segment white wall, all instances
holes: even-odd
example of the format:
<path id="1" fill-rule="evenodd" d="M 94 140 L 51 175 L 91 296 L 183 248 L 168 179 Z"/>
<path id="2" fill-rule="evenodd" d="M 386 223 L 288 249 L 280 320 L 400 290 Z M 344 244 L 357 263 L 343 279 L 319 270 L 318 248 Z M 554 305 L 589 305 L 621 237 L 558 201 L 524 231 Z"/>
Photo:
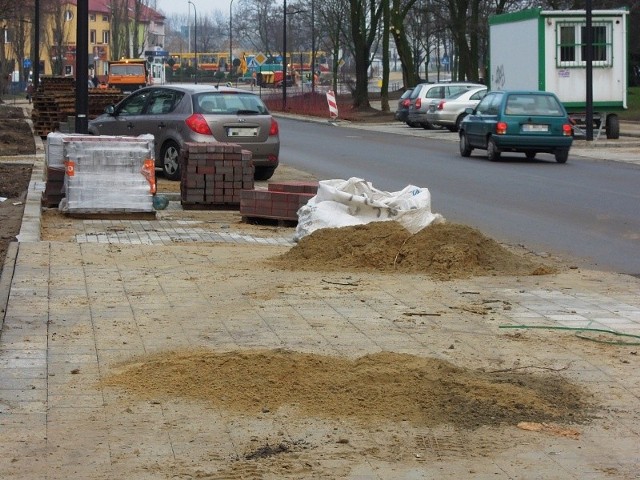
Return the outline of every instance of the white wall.
<path id="1" fill-rule="evenodd" d="M 490 33 L 490 90 L 513 89 L 538 90 L 538 19 L 530 19 L 507 24 L 492 25 Z"/>
<path id="2" fill-rule="evenodd" d="M 593 102 L 624 102 L 626 106 L 626 37 L 624 16 L 614 17 L 599 17 L 594 15 L 592 21 L 613 21 L 612 35 L 613 55 L 613 62 L 611 67 L 601 67 L 593 66 L 592 70 L 593 92 Z M 545 89 L 556 93 L 563 102 L 586 102 L 586 68 L 560 68 L 556 66 L 556 24 L 559 19 L 548 17 L 545 22 L 545 42 L 546 46 L 545 67 Z M 577 22 L 585 17 L 576 17 Z M 619 22 L 615 22 L 616 18 Z"/>

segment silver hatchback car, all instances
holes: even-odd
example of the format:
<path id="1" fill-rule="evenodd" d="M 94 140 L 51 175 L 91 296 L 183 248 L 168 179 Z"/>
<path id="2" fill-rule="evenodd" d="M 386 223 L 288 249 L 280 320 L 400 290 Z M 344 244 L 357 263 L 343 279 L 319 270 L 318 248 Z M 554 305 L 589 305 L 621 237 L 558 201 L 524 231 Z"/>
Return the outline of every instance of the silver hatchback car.
<path id="1" fill-rule="evenodd" d="M 475 108 L 481 99 L 486 95 L 487 87 L 479 87 L 467 90 L 463 90 L 443 99 L 435 99 L 430 102 L 426 117 L 427 121 L 435 126 L 444 127 L 453 132 L 457 132 L 462 121 L 467 114 L 466 108 Z"/>
<path id="2" fill-rule="evenodd" d="M 461 91 L 467 90 L 477 87 L 482 87 L 484 86 L 476 83 L 462 82 L 451 82 L 449 83 L 437 83 L 433 84 L 427 83 L 418 84 L 414 89 L 410 97 L 410 102 L 407 123 L 411 126 L 421 126 L 426 129 L 434 128 L 434 125 L 429 122 L 427 118 L 427 114 L 431 101 L 435 99 L 443 99 Z"/>
<path id="3" fill-rule="evenodd" d="M 278 123 L 271 115 L 260 97 L 246 90 L 223 86 L 192 84 L 178 84 L 147 87 L 135 91 L 116 105 L 107 106 L 104 114 L 89 122 L 88 132 L 95 135 L 116 135 L 137 136 L 143 134 L 153 134 L 155 138 L 155 166 L 162 169 L 166 179 L 180 180 L 179 155 L 186 142 L 225 142 L 237 144 L 252 152 L 256 180 L 270 179 L 278 165 L 280 145 Z"/>

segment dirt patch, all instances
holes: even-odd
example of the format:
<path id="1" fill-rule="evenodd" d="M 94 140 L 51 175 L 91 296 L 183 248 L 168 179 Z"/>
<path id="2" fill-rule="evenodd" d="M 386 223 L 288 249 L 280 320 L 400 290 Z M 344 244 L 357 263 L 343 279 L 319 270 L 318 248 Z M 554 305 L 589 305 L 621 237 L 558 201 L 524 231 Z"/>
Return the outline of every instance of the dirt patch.
<path id="1" fill-rule="evenodd" d="M 24 113 L 22 108 L 4 105 L 0 105 L 0 156 L 5 156 L 27 154 L 35 154 L 36 148 L 33 133 L 30 126 L 25 120 Z"/>
<path id="2" fill-rule="evenodd" d="M 12 241 L 16 241 L 16 237 L 20 231 L 25 202 L 31 175 L 31 166 L 15 164 L 0 164 L 0 196 L 7 199 L 0 202 L 0 274 L 2 272 L 7 250 L 9 245 Z"/>
<path id="3" fill-rule="evenodd" d="M 351 359 L 277 350 L 218 353 L 206 350 L 161 353 L 138 359 L 105 379 L 102 385 L 117 386 L 140 398 L 156 401 L 179 398 L 205 402 L 217 408 L 244 414 L 268 413 L 290 405 L 300 416 L 336 419 L 347 418 L 368 426 L 384 421 L 406 421 L 417 427 L 432 427 L 447 424 L 466 429 L 523 422 L 577 422 L 585 420 L 586 405 L 582 391 L 559 376 L 538 376 L 527 373 L 490 373 L 457 367 L 445 361 L 398 353 L 384 352 Z"/>
<path id="4" fill-rule="evenodd" d="M 7 199 L 0 202 L 0 273 L 2 272 L 7 250 L 10 243 L 16 239 L 21 227 L 23 212 L 32 170 L 31 165 L 0 163 L 0 196 Z M 35 154 L 36 149 L 33 133 L 25 118 L 23 108 L 0 104 L 0 156 L 24 155 Z"/>
<path id="5" fill-rule="evenodd" d="M 438 279 L 462 278 L 479 275 L 525 275 L 554 273 L 556 269 L 516 254 L 471 227 L 445 222 L 430 225 L 413 235 L 397 222 L 376 222 L 364 225 L 318 230 L 300 240 L 298 244 L 284 254 L 271 260 L 274 265 L 285 269 L 324 270 L 371 270 L 387 272 L 424 273 Z"/>

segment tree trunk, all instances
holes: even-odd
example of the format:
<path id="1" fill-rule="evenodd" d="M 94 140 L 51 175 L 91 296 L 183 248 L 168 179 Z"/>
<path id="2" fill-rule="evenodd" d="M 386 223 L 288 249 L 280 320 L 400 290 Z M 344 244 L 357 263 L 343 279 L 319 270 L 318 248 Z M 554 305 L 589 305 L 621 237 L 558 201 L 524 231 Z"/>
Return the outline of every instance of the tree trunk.
<path id="1" fill-rule="evenodd" d="M 388 92 L 389 86 L 389 76 L 390 72 L 389 59 L 389 33 L 390 17 L 389 0 L 382 0 L 383 4 L 383 17 L 382 46 L 383 54 L 382 61 L 383 67 L 381 93 L 381 110 L 384 112 L 390 112 L 389 101 L 389 96 Z"/>
<path id="2" fill-rule="evenodd" d="M 355 89 L 353 93 L 353 104 L 354 108 L 370 108 L 368 92 L 368 69 L 370 65 L 370 56 L 371 46 L 376 37 L 377 28 L 379 23 L 382 11 L 381 7 L 376 9 L 376 5 L 375 0 L 370 0 L 367 7 L 362 0 L 350 0 L 350 8 L 351 28 L 354 52 L 356 74 Z"/>
<path id="3" fill-rule="evenodd" d="M 417 0 L 413 0 L 406 3 L 402 9 L 400 0 L 393 0 L 390 15 L 391 32 L 395 43 L 398 56 L 400 60 L 403 79 L 403 86 L 406 88 L 414 87 L 419 81 L 419 77 L 416 73 L 416 69 L 412 52 L 411 46 L 405 32 L 404 22 L 409 9 L 415 4 Z"/>

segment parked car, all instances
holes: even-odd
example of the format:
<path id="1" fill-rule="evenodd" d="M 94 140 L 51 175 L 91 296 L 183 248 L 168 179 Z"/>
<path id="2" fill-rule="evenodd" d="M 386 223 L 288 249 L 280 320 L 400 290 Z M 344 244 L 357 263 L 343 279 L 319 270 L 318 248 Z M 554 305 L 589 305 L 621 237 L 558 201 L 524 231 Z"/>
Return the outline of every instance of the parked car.
<path id="1" fill-rule="evenodd" d="M 477 87 L 482 87 L 483 85 L 475 83 L 457 82 L 451 83 L 426 83 L 418 84 L 414 89 L 410 97 L 410 102 L 407 123 L 421 126 L 426 129 L 434 128 L 432 124 L 428 121 L 426 117 L 431 99 L 443 99 L 456 93 L 462 91 Z"/>
<path id="2" fill-rule="evenodd" d="M 130 135 L 153 134 L 155 138 L 155 160 L 157 168 L 161 168 L 168 179 L 180 180 L 179 155 L 186 142 L 227 142 L 236 144 L 252 152 L 256 180 L 270 179 L 278 165 L 280 145 L 278 123 L 271 115 L 260 97 L 249 91 L 225 86 L 180 84 L 147 87 L 137 90 L 117 104 L 106 107 L 104 114 L 89 122 L 88 132 L 97 135 Z"/>
<path id="3" fill-rule="evenodd" d="M 412 88 L 407 88 L 398 101 L 397 108 L 394 115 L 394 119 L 402 122 L 406 122 L 407 120 L 409 104 L 409 98 L 413 90 Z"/>
<path id="4" fill-rule="evenodd" d="M 467 90 L 462 90 L 444 99 L 439 100 L 435 99 L 431 101 L 426 116 L 427 121 L 433 125 L 439 127 L 444 127 L 448 129 L 452 132 L 458 132 L 460 123 L 467 114 L 465 109 L 470 108 L 475 108 L 481 99 L 483 98 L 487 91 L 487 87 L 478 87 Z"/>
<path id="5" fill-rule="evenodd" d="M 530 160 L 534 159 L 537 153 L 553 153 L 558 163 L 566 163 L 573 139 L 571 123 L 564 107 L 556 95 L 550 92 L 534 91 L 494 91 L 487 94 L 479 103 L 475 109 L 467 109 L 468 114 L 460 124 L 459 137 L 460 154 L 464 157 L 469 157 L 475 148 L 486 150 L 489 160 L 494 161 L 498 160 L 502 152 L 522 152 Z"/>

